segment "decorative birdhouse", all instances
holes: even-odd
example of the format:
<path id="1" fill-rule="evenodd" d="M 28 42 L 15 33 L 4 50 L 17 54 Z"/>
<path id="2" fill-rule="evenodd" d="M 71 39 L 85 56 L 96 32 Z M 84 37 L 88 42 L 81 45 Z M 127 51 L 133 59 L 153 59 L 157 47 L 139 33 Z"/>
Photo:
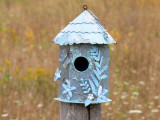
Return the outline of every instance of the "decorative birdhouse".
<path id="1" fill-rule="evenodd" d="M 60 45 L 59 60 L 59 67 L 55 74 L 54 81 L 59 80 L 59 97 L 54 99 L 62 102 L 75 103 L 84 103 L 86 107 L 90 104 L 95 104 L 112 101 L 109 98 L 109 85 L 108 87 L 109 81 L 109 44 L 116 43 L 112 38 L 105 28 L 101 25 L 97 17 L 90 11 L 86 9 L 86 6 L 84 6 L 84 11 L 76 18 L 71 22 L 54 38 L 53 42 Z"/>

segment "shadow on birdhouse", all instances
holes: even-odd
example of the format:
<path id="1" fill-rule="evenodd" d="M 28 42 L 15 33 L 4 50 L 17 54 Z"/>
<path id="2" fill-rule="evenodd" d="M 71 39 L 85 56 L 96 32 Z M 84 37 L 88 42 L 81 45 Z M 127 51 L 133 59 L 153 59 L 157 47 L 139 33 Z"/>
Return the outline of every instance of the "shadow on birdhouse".
<path id="1" fill-rule="evenodd" d="M 80 15 L 71 22 L 54 38 L 53 42 L 60 45 L 59 58 L 59 67 L 55 74 L 54 81 L 59 80 L 59 97 L 54 99 L 62 102 L 73 103 L 84 103 L 86 107 L 90 104 L 95 104 L 112 101 L 109 98 L 109 89 L 108 85 L 109 75 L 109 44 L 116 43 L 105 29 L 100 23 L 97 17 L 90 11 L 86 8 Z"/>

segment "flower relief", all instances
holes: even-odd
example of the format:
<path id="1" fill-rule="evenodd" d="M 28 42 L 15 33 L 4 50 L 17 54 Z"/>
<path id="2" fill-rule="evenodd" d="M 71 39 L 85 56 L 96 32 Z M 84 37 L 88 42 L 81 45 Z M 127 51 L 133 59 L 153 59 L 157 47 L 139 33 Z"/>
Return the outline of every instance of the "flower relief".
<path id="1" fill-rule="evenodd" d="M 61 79 L 61 71 L 57 68 L 56 72 L 55 73 L 54 81 L 58 81 L 57 80 Z"/>
<path id="2" fill-rule="evenodd" d="M 94 100 L 93 94 L 88 94 L 88 99 L 92 100 L 93 98 Z"/>
<path id="3" fill-rule="evenodd" d="M 94 98 L 93 94 L 88 94 L 88 96 L 86 100 L 85 101 L 85 107 L 89 105 L 90 105 L 90 104 Z"/>
<path id="4" fill-rule="evenodd" d="M 69 101 L 72 97 L 72 91 L 76 89 L 76 87 L 72 86 L 71 87 L 70 81 L 66 80 L 66 84 L 62 84 L 62 85 L 65 90 L 63 90 L 62 94 L 66 94 L 67 101 L 68 99 Z"/>
<path id="5" fill-rule="evenodd" d="M 85 101 L 85 106 L 87 106 L 91 104 L 92 102 L 93 101 L 94 101 L 96 97 L 97 101 L 98 102 L 100 102 L 98 103 L 105 101 L 109 100 L 108 99 L 105 95 L 108 91 L 108 90 L 102 88 L 102 86 L 99 86 L 98 88 L 98 92 L 97 90 L 95 96 L 96 96 L 95 98 L 93 94 L 88 94 L 87 99 Z"/>

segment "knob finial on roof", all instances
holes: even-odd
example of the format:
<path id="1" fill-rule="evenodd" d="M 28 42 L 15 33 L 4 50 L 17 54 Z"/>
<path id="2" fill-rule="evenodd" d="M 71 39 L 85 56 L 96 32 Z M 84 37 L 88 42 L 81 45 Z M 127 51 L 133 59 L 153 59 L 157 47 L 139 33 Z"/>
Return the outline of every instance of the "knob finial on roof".
<path id="1" fill-rule="evenodd" d="M 87 5 L 83 5 L 83 9 L 86 10 L 88 9 L 88 6 Z"/>

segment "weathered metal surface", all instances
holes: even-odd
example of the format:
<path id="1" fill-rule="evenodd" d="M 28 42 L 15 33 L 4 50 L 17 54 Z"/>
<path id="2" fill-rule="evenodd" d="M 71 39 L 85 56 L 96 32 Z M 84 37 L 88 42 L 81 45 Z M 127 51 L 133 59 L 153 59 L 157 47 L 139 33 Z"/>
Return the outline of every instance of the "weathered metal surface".
<path id="1" fill-rule="evenodd" d="M 90 11 L 85 10 L 83 13 L 82 13 L 65 27 L 54 39 L 53 41 L 55 44 L 64 45 L 70 45 L 83 43 L 96 44 L 109 44 L 116 43 L 110 35 L 100 23 L 97 17 Z"/>
<path id="2" fill-rule="evenodd" d="M 60 72 L 61 75 L 58 74 L 59 84 L 59 97 L 55 99 L 63 102 L 74 103 L 84 103 L 86 107 L 90 104 L 94 104 L 112 101 L 109 98 L 108 79 L 109 81 L 108 73 L 109 75 L 109 66 L 108 68 L 109 62 L 109 46 L 107 45 L 98 45 L 82 44 L 78 44 L 80 45 L 65 46 L 61 46 L 60 49 L 60 59 L 59 57 L 60 62 L 59 66 L 61 73 Z M 82 57 L 88 61 L 88 67 L 86 70 L 82 71 L 77 70 L 75 66 L 75 60 L 80 57 Z"/>
<path id="3" fill-rule="evenodd" d="M 100 23 L 98 19 L 92 12 L 87 10 L 87 6 L 84 6 L 85 11 L 76 18 L 56 36 L 53 42 L 60 45 L 59 60 L 59 67 L 55 74 L 54 81 L 59 80 L 59 97 L 54 99 L 62 102 L 71 103 L 82 103 L 86 105 L 84 106 L 88 106 L 91 104 L 95 104 L 112 101 L 109 98 L 109 89 L 108 85 L 109 77 L 109 44 L 116 43 L 110 35 Z"/>

